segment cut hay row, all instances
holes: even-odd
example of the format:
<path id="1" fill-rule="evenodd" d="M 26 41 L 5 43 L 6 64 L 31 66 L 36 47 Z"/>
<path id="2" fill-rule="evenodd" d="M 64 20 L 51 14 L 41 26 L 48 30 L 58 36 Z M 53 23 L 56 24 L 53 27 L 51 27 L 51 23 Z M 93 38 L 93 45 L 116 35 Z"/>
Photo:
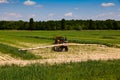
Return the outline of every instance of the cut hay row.
<path id="1" fill-rule="evenodd" d="M 0 61 L 8 61 L 11 60 L 9 61 L 13 60 L 17 60 L 9 55 L 0 53 Z"/>
<path id="2" fill-rule="evenodd" d="M 59 59 L 61 58 L 57 59 L 48 59 L 34 60 L 7 60 L 3 61 L 5 60 L 1 61 L 0 60 L 0 65 L 7 65 L 5 64 L 10 65 L 15 64 L 16 65 L 25 66 L 31 64 L 39 63 L 40 64 L 52 64 L 50 65 L 57 64 L 65 63 L 76 62 L 82 62 L 91 60 L 95 61 L 93 60 L 105 60 L 103 61 L 110 60 L 119 60 L 120 58 L 120 56 L 115 56 L 117 57 L 113 56 L 112 57 L 107 55 L 102 54 L 98 55 L 100 54 L 96 54 L 94 55 L 80 55 L 83 57 L 69 58 L 63 58 Z"/>
<path id="3" fill-rule="evenodd" d="M 29 48 L 25 49 L 26 48 L 22 49 L 19 49 L 19 51 L 23 51 L 34 50 L 47 48 L 51 48 L 57 46 L 67 46 L 65 45 L 70 46 L 75 46 L 86 45 L 87 46 L 92 45 L 90 44 L 79 44 L 71 43 L 67 44 L 65 43 L 63 44 L 58 44 L 45 46 L 41 46 L 33 48 Z M 98 44 L 91 44 L 93 45 L 97 45 Z"/>
<path id="4" fill-rule="evenodd" d="M 48 48 L 48 51 L 42 49 L 43 51 L 42 53 L 41 50 L 38 50 L 38 53 L 36 53 L 42 57 L 42 59 L 32 60 L 11 60 L 13 59 L 9 60 L 2 60 L 0 61 L 0 65 L 4 65 L 6 64 L 10 65 L 13 64 L 25 66 L 29 64 L 39 63 L 44 64 L 48 63 L 49 64 L 53 64 L 57 63 L 55 64 L 65 63 L 74 62 L 78 62 L 90 60 L 109 60 L 120 59 L 120 49 L 116 48 L 112 48 L 103 46 L 93 45 L 89 45 L 85 44 L 87 45 L 79 44 L 82 46 L 78 46 L 72 47 L 74 46 L 68 47 L 71 49 L 67 52 L 51 52 Z"/>

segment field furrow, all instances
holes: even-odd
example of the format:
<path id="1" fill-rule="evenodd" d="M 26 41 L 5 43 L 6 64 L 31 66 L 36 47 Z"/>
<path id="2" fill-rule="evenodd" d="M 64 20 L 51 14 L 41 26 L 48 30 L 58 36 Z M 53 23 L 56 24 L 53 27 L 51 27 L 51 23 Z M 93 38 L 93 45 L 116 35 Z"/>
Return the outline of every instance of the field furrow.
<path id="1" fill-rule="evenodd" d="M 0 54 L 0 61 L 7 61 L 16 60 L 18 60 L 14 58 L 9 55 L 1 53 Z"/>

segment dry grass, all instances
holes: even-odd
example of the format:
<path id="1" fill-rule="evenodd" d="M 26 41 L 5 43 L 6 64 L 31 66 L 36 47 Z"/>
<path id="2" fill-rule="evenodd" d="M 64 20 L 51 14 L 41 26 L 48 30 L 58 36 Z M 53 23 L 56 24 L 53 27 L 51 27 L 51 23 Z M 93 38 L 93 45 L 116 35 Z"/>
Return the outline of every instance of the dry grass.
<path id="1" fill-rule="evenodd" d="M 90 60 L 107 60 L 120 59 L 120 49 L 118 48 L 113 48 L 100 45 L 95 44 L 97 45 L 88 44 L 90 45 L 85 44 L 81 44 L 78 46 L 69 46 L 69 51 L 67 52 L 55 52 L 50 49 L 52 48 L 50 48 L 35 50 L 32 51 L 35 55 L 42 56 L 43 59 L 35 60 L 19 60 L 13 59 L 3 60 L 2 62 L 1 58 L 1 54 L 0 57 L 0 62 L 1 66 L 3 64 L 16 64 L 25 65 L 33 63 L 44 63 L 42 64 L 47 63 L 51 64 L 58 63 L 74 62 L 78 62 Z M 34 47 L 36 47 L 36 45 L 31 45 Z"/>
<path id="2" fill-rule="evenodd" d="M 5 61 L 14 60 L 18 60 L 18 58 L 16 59 L 7 54 L 4 54 L 0 52 L 0 61 Z"/>
<path id="3" fill-rule="evenodd" d="M 108 47 L 98 45 L 94 45 L 90 44 L 91 45 L 83 44 L 82 45 L 74 46 L 69 46 L 69 51 L 67 52 L 55 52 L 50 49 L 52 48 L 43 49 L 35 50 L 31 51 L 37 55 L 43 56 L 42 57 L 47 59 L 52 58 L 71 58 L 74 57 L 72 58 L 76 57 L 74 58 L 79 57 L 82 55 L 84 55 L 88 54 L 86 55 L 96 54 L 94 53 L 99 54 L 104 53 L 104 54 L 108 53 L 108 49 L 107 51 Z M 116 49 L 115 47 L 114 49 Z"/>

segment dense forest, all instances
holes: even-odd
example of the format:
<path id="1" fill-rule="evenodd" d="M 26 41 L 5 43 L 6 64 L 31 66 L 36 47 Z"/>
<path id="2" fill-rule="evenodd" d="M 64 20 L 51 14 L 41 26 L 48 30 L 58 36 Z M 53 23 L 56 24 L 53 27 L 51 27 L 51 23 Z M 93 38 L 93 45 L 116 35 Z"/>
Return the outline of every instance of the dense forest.
<path id="1" fill-rule="evenodd" d="M 53 21 L 55 20 L 43 21 L 34 21 L 33 18 L 30 18 L 29 22 L 20 20 L 18 21 L 0 21 L 0 30 L 120 30 L 120 21 L 113 20 L 107 19 L 109 20 L 64 20 L 66 19 L 59 20 Z"/>

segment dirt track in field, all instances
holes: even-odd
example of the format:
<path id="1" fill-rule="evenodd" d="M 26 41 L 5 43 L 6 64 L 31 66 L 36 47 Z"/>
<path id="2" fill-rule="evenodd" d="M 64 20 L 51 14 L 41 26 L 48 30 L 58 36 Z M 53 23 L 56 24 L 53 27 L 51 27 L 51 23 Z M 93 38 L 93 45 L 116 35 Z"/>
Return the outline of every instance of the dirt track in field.
<path id="1" fill-rule="evenodd" d="M 107 47 L 102 45 L 88 44 L 90 45 L 86 44 L 80 44 L 76 46 L 71 46 L 69 47 L 69 51 L 67 52 L 54 52 L 50 50 L 52 49 L 46 49 L 36 50 L 32 51 L 36 54 L 34 55 L 42 56 L 43 59 L 35 60 L 22 60 L 18 59 L 20 60 L 14 58 L 9 55 L 4 54 L 0 53 L 0 65 L 2 65 L 9 64 L 9 65 L 13 64 L 20 65 L 24 66 L 29 64 L 36 63 L 46 64 L 46 63 L 50 64 L 59 63 L 57 64 L 61 63 L 74 62 L 78 62 L 90 60 L 109 60 L 120 59 L 120 48 L 115 48 Z"/>

